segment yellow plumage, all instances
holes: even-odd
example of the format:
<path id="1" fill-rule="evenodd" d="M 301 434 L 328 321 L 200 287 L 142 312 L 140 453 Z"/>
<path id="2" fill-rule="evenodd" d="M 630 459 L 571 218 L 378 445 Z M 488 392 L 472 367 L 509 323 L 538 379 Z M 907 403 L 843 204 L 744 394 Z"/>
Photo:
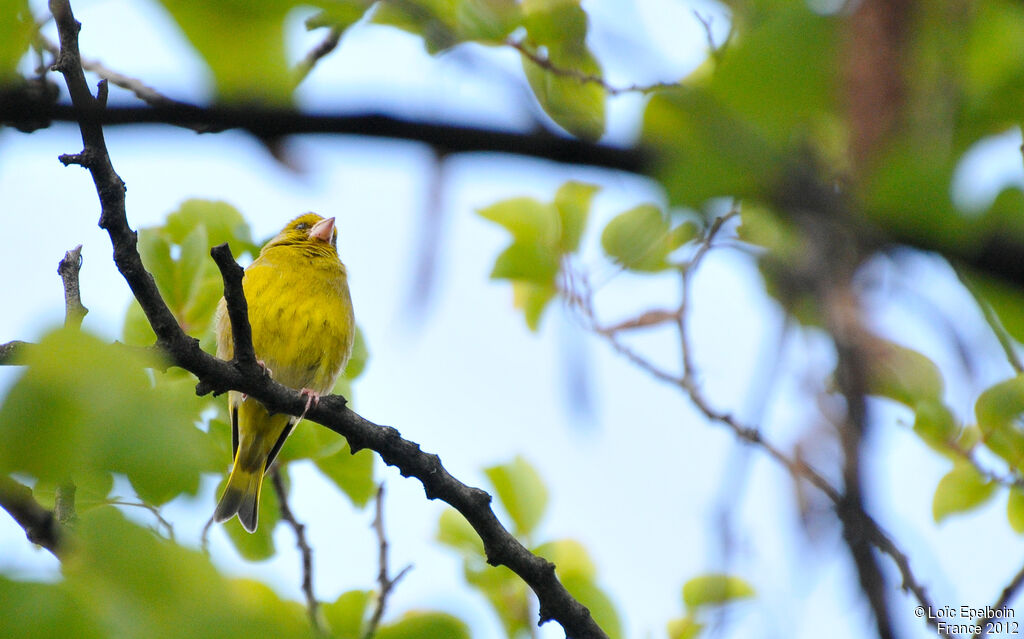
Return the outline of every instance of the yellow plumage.
<path id="1" fill-rule="evenodd" d="M 308 213 L 293 220 L 263 248 L 257 259 L 244 271 L 243 288 L 247 299 L 255 353 L 277 382 L 308 394 L 313 400 L 330 391 L 350 358 L 355 332 L 354 317 L 345 268 L 337 254 L 334 220 Z M 246 530 L 253 532 L 257 525 L 259 495 L 263 476 L 298 420 L 295 416 L 269 413 L 261 403 L 232 390 L 229 394 L 229 410 L 232 426 L 233 468 L 214 515 L 216 521 L 226 521 L 236 514 Z M 232 333 L 223 298 L 218 309 L 216 332 L 218 357 L 229 360 L 233 354 Z"/>

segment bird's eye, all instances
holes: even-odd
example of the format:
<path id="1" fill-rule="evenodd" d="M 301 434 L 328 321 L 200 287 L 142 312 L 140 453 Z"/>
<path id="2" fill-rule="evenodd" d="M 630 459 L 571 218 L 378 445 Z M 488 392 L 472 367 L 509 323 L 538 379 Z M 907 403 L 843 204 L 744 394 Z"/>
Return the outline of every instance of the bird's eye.
<path id="1" fill-rule="evenodd" d="M 307 223 L 300 223 L 295 226 L 296 230 L 306 230 L 310 228 L 310 225 Z"/>

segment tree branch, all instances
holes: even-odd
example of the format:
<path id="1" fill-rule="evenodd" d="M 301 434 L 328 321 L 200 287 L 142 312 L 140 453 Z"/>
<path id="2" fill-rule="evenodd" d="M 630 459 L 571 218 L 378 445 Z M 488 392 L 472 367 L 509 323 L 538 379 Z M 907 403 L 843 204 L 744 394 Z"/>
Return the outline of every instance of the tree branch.
<path id="1" fill-rule="evenodd" d="M 110 234 L 115 264 L 139 302 L 157 336 L 157 342 L 174 364 L 191 372 L 201 380 L 196 391 L 224 392 L 233 388 L 262 402 L 270 411 L 298 415 L 304 412 L 306 400 L 298 391 L 283 386 L 237 358 L 246 336 L 234 333 L 235 361 L 223 362 L 201 350 L 197 341 L 184 333 L 162 299 L 151 275 L 145 270 L 136 247 L 137 237 L 127 223 L 123 182 L 114 171 L 107 151 L 101 124 L 105 117 L 98 101 L 91 96 L 81 68 L 77 36 L 81 25 L 75 20 L 68 0 L 49 0 L 60 36 L 61 50 L 56 66 L 63 73 L 79 120 L 84 146 L 82 153 L 60 158 L 66 163 L 78 163 L 90 171 L 101 205 L 100 226 Z M 418 444 L 404 439 L 395 428 L 376 425 L 349 410 L 341 396 L 327 396 L 306 413 L 306 417 L 346 437 L 353 454 L 364 447 L 376 451 L 387 464 L 397 467 L 404 477 L 417 477 L 429 499 L 441 499 L 459 511 L 480 535 L 490 565 L 505 565 L 519 575 L 535 592 L 540 602 L 540 622 L 559 621 L 569 638 L 604 638 L 608 636 L 594 621 L 586 607 L 573 598 L 557 578 L 553 563 L 531 553 L 503 527 L 490 506 L 491 497 L 486 491 L 463 484 L 445 470 L 437 455 L 423 452 Z M 241 268 L 222 269 L 234 332 L 248 322 L 243 308 L 228 297 L 230 287 L 241 287 Z M 552 145 L 553 135 L 543 143 L 556 151 L 564 141 Z"/>
<path id="2" fill-rule="evenodd" d="M 312 626 L 319 634 L 324 632 L 319 613 L 319 604 L 313 589 L 313 565 L 312 552 L 305 535 L 305 526 L 298 521 L 291 510 L 288 501 L 288 494 L 279 467 L 275 465 L 271 474 L 272 481 L 278 500 L 281 518 L 291 526 L 296 536 L 296 543 L 302 559 L 302 582 L 301 586 L 307 603 L 307 612 Z"/>
<path id="3" fill-rule="evenodd" d="M 113 106 L 101 111 L 81 109 L 78 105 L 46 104 L 20 93 L 0 99 L 0 121 L 15 125 L 41 121 L 75 122 L 92 127 L 107 125 L 169 124 L 204 132 L 218 132 L 230 129 L 243 129 L 261 139 L 297 134 L 342 134 L 408 140 L 425 143 L 444 153 L 483 152 L 509 153 L 566 163 L 601 167 L 642 174 L 648 169 L 653 157 L 649 150 L 590 143 L 541 130 L 527 133 L 519 133 L 452 124 L 408 120 L 381 114 L 356 114 L 306 113 L 284 108 L 245 106 L 198 106 L 183 104 L 148 106 Z M 92 98 L 86 89 L 83 100 Z"/>
<path id="4" fill-rule="evenodd" d="M 987 636 L 990 622 L 995 618 L 996 612 L 1008 605 L 1012 599 L 1024 584 L 1024 565 L 1004 589 L 999 598 L 995 601 L 991 607 L 993 613 L 987 616 L 976 623 L 978 630 L 971 639 L 980 639 Z"/>
<path id="5" fill-rule="evenodd" d="M 393 588 L 412 567 L 412 565 L 407 565 L 393 578 L 389 577 L 388 558 L 388 543 L 384 528 L 383 517 L 383 507 L 384 483 L 378 485 L 375 508 L 375 516 L 372 526 L 378 539 L 379 556 L 378 561 L 379 565 L 378 580 L 379 590 L 375 607 L 364 634 L 364 639 L 371 639 L 376 633 L 386 607 L 387 600 Z"/>
<path id="6" fill-rule="evenodd" d="M 0 505 L 24 530 L 29 541 L 46 549 L 60 560 L 63 548 L 64 534 L 53 512 L 40 505 L 33 496 L 30 488 L 4 475 L 0 475 Z"/>
<path id="7" fill-rule="evenodd" d="M 57 271 L 62 280 L 64 290 L 65 306 L 65 327 L 79 328 L 88 310 L 82 303 L 80 294 L 79 279 L 79 274 L 82 264 L 82 245 L 80 244 L 66 252 L 64 257 L 59 263 Z"/>

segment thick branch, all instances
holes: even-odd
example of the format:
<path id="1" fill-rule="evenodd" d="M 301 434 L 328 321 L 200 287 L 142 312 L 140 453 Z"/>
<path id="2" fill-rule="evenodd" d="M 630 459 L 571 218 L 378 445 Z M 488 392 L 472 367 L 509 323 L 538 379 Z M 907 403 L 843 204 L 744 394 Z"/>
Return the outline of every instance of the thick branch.
<path id="1" fill-rule="evenodd" d="M 63 533 L 54 513 L 40 505 L 33 496 L 31 489 L 6 476 L 0 475 L 0 505 L 25 531 L 28 540 L 45 548 L 58 558 L 62 549 Z"/>
<path id="2" fill-rule="evenodd" d="M 444 153 L 475 152 L 494 152 L 515 154 L 574 164 L 595 166 L 638 173 L 644 173 L 651 158 L 647 150 L 590 143 L 541 131 L 519 133 L 452 124 L 407 120 L 380 114 L 358 114 L 354 115 L 305 113 L 293 110 L 268 107 L 195 106 L 182 104 L 125 107 L 113 106 L 101 111 L 84 111 L 61 104 L 50 104 L 9 96 L 0 106 L 0 121 L 15 124 L 43 120 L 81 123 L 93 127 L 104 125 L 167 124 L 216 133 L 228 129 L 243 129 L 263 139 L 295 134 L 342 134 L 410 140 L 425 143 Z"/>
<path id="3" fill-rule="evenodd" d="M 136 235 L 127 224 L 123 184 L 112 168 L 103 137 L 101 113 L 97 113 L 98 102 L 90 95 L 81 67 L 77 39 L 79 24 L 75 21 L 68 0 L 50 0 L 50 8 L 56 20 L 62 47 L 58 62 L 75 104 L 85 147 L 82 153 L 64 160 L 85 166 L 91 173 L 102 206 L 100 226 L 108 232 L 113 246 L 115 263 L 146 314 L 161 345 L 173 363 L 195 374 L 201 380 L 197 390 L 214 391 L 238 390 L 262 402 L 270 411 L 296 415 L 303 414 L 307 400 L 298 391 L 282 386 L 252 367 L 236 365 L 241 335 L 235 334 L 236 362 L 219 361 L 199 348 L 198 341 L 184 334 L 161 297 L 151 275 L 144 269 L 136 245 Z M 346 437 L 353 453 L 365 447 L 376 451 L 387 464 L 397 467 L 403 476 L 419 479 L 429 499 L 441 499 L 459 511 L 480 535 L 490 564 L 505 565 L 519 575 L 536 593 L 540 602 L 540 621 L 557 620 L 569 637 L 588 638 L 607 637 L 584 606 L 571 596 L 556 576 L 553 563 L 531 553 L 503 527 L 490 506 L 491 497 L 485 491 L 465 485 L 446 472 L 437 455 L 424 453 L 416 443 L 403 439 L 396 429 L 371 423 L 345 407 L 345 398 L 328 395 L 306 413 L 306 417 Z M 245 310 L 229 299 L 229 309 L 235 330 L 247 322 Z M 225 269 L 225 288 L 241 287 L 241 269 Z"/>

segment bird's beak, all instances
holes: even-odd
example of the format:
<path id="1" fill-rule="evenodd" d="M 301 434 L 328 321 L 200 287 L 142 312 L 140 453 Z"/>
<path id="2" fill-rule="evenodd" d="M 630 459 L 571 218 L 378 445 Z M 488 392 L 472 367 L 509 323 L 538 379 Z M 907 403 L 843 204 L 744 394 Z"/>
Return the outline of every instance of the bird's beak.
<path id="1" fill-rule="evenodd" d="M 331 217 L 318 222 L 310 229 L 309 236 L 310 239 L 318 239 L 327 243 L 331 243 L 335 226 L 335 218 Z"/>

